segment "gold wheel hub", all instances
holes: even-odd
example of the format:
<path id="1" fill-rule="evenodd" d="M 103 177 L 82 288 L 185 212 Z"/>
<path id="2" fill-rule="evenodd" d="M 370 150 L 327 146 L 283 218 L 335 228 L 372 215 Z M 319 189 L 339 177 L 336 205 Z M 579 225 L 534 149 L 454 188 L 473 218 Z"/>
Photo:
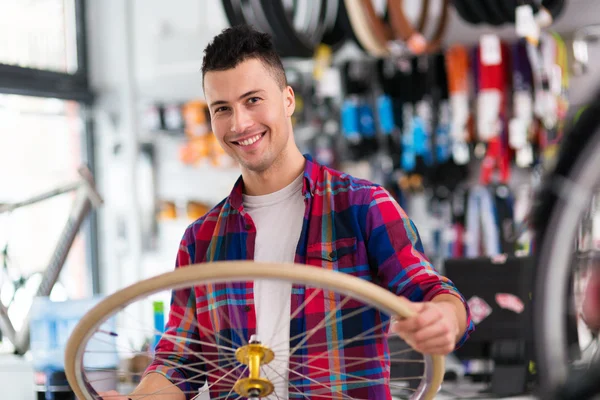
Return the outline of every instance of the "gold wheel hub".
<path id="1" fill-rule="evenodd" d="M 269 395 L 273 392 L 274 388 L 273 384 L 267 379 L 260 377 L 260 367 L 269 363 L 273 360 L 274 356 L 273 351 L 256 340 L 252 337 L 249 344 L 242 347 L 238 348 L 235 354 L 238 361 L 248 367 L 250 377 L 239 379 L 234 386 L 234 391 L 240 396 L 248 398 L 265 397 Z"/>

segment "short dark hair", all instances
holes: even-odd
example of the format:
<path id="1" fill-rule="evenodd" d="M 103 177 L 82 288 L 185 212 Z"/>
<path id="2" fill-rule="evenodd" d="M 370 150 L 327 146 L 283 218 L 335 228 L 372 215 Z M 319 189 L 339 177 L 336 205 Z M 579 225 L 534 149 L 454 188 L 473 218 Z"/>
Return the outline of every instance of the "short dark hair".
<path id="1" fill-rule="evenodd" d="M 202 76 L 203 82 L 206 73 L 210 71 L 222 71 L 234 68 L 243 61 L 254 58 L 260 60 L 267 68 L 271 70 L 272 75 L 278 84 L 282 89 L 287 85 L 287 81 L 284 68 L 281 61 L 280 57 L 275 49 L 270 35 L 266 33 L 260 32 L 248 25 L 238 25 L 223 30 L 219 35 L 215 36 L 205 49 L 202 67 Z"/>

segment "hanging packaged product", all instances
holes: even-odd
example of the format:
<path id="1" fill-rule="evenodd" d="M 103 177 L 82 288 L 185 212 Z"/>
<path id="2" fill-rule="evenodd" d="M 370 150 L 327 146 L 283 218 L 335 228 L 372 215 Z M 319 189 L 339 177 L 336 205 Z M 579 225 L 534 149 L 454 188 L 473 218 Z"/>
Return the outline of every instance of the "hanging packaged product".
<path id="1" fill-rule="evenodd" d="M 403 115 L 402 152 L 401 167 L 408 177 L 402 182 L 406 189 L 421 191 L 425 177 L 430 176 L 433 158 L 431 142 L 431 127 L 432 111 L 428 89 L 427 74 L 429 66 L 429 60 L 427 56 L 422 56 L 411 59 L 411 86 L 407 90 L 407 102 L 403 104 L 404 111 Z"/>
<path id="2" fill-rule="evenodd" d="M 361 158 L 369 157 L 375 154 L 378 150 L 378 144 L 376 134 L 376 130 L 375 119 L 373 109 L 367 102 L 363 102 L 358 108 L 360 133 L 362 138 L 361 153 Z"/>
<path id="3" fill-rule="evenodd" d="M 490 257 L 496 256 L 500 254 L 500 239 L 495 216 L 495 207 L 494 200 L 488 187 L 479 185 L 471 188 L 469 192 L 466 209 L 465 255 L 470 258 L 483 256 Z"/>
<path id="4" fill-rule="evenodd" d="M 455 162 L 460 165 L 464 165 L 468 163 L 470 159 L 470 153 L 468 144 L 469 140 L 469 136 L 467 123 L 470 115 L 468 77 L 469 65 L 469 58 L 467 49 L 463 46 L 459 45 L 455 45 L 446 50 L 446 66 L 448 77 L 448 87 L 450 99 L 451 115 L 451 123 L 450 134 L 452 141 L 452 155 Z"/>
<path id="5" fill-rule="evenodd" d="M 565 43 L 561 36 L 555 32 L 551 32 L 556 44 L 556 63 L 552 71 L 550 82 L 550 88 L 556 99 L 557 125 L 555 131 L 555 135 L 551 144 L 545 150 L 545 157 L 549 159 L 555 158 L 558 149 L 559 143 L 563 136 L 569 107 L 568 93 L 569 81 L 569 70 L 567 48 Z"/>
<path id="6" fill-rule="evenodd" d="M 433 135 L 431 139 L 433 150 L 433 156 L 434 160 L 430 177 L 430 183 L 436 191 L 435 195 L 447 197 L 460 183 L 468 177 L 468 170 L 467 165 L 456 162 L 453 153 L 453 138 L 450 133 L 452 128 L 449 83 L 446 55 L 442 53 L 431 55 L 432 61 L 428 80 L 430 83 L 431 103 L 433 107 L 432 129 Z M 468 145 L 463 141 L 464 146 Z"/>
<path id="7" fill-rule="evenodd" d="M 508 150 L 508 144 L 502 134 L 507 130 L 504 121 L 506 117 L 506 101 L 508 82 L 507 69 L 510 65 L 508 47 L 495 35 L 487 34 L 482 36 L 480 41 L 478 61 L 478 83 L 479 91 L 477 95 L 477 133 L 479 141 L 485 145 L 486 149 L 480 177 L 483 184 L 490 183 L 497 172 L 498 176 L 498 181 L 504 183 L 508 182 L 510 171 L 510 156 Z"/>
<path id="8" fill-rule="evenodd" d="M 539 46 L 527 45 L 529 59 L 532 66 L 535 87 L 534 108 L 535 115 L 541 122 L 541 129 L 538 139 L 544 160 L 553 159 L 561 136 L 563 127 L 562 122 L 566 115 L 568 104 L 566 94 L 568 83 L 568 72 L 566 48 L 559 35 L 543 32 L 540 36 Z"/>
<path id="9" fill-rule="evenodd" d="M 385 137 L 383 141 L 385 145 L 386 154 L 390 157 L 394 169 L 400 168 L 401 156 L 401 133 L 403 129 L 403 104 L 405 100 L 403 92 L 410 83 L 410 61 L 403 59 L 382 59 L 377 62 L 377 70 L 379 85 L 383 93 L 377 100 L 378 110 L 379 129 Z"/>
<path id="10" fill-rule="evenodd" d="M 193 100 L 183 104 L 183 118 L 185 125 L 185 132 L 188 137 L 196 137 L 204 135 L 210 132 L 210 118 L 206 102 L 199 100 Z"/>
<path id="11" fill-rule="evenodd" d="M 343 101 L 341 109 L 341 123 L 342 133 L 347 142 L 347 146 L 351 153 L 351 158 L 355 160 L 359 158 L 359 149 L 362 139 L 360 129 L 359 114 L 358 112 L 359 100 L 358 96 L 349 96 Z"/>
<path id="12" fill-rule="evenodd" d="M 352 159 L 357 160 L 365 156 L 365 138 L 369 139 L 372 131 L 374 136 L 375 127 L 372 112 L 364 107 L 368 107 L 367 98 L 371 88 L 370 66 L 366 62 L 350 61 L 343 65 L 342 78 L 345 88 L 346 96 L 343 102 L 341 112 L 341 119 L 342 131 L 348 147 Z"/>
<path id="13" fill-rule="evenodd" d="M 501 184 L 499 185 L 495 185 L 490 188 L 493 197 L 497 229 L 499 238 L 500 252 L 506 254 L 514 254 L 515 248 L 515 244 L 514 231 L 515 227 L 514 222 L 514 197 L 510 189 L 507 185 Z"/>
<path id="14" fill-rule="evenodd" d="M 523 38 L 512 45 L 513 85 L 513 117 L 509 123 L 509 143 L 511 148 L 515 150 L 516 154 L 516 165 L 522 168 L 531 166 L 534 160 L 533 147 L 531 143 L 531 139 L 533 127 L 533 77 L 531 67 L 527 53 L 527 46 L 526 42 Z"/>
<path id="15" fill-rule="evenodd" d="M 211 153 L 210 145 L 208 142 L 208 135 L 213 135 L 210 131 L 210 119 L 206 102 L 199 100 L 193 100 L 184 104 L 182 113 L 185 126 L 185 134 L 188 140 L 180 147 L 179 158 L 184 164 L 193 165 L 197 164 L 205 160 Z"/>
<path id="16" fill-rule="evenodd" d="M 183 115 L 183 106 L 176 103 L 166 104 L 164 107 L 164 130 L 174 133 L 181 134 L 185 129 L 185 121 Z"/>

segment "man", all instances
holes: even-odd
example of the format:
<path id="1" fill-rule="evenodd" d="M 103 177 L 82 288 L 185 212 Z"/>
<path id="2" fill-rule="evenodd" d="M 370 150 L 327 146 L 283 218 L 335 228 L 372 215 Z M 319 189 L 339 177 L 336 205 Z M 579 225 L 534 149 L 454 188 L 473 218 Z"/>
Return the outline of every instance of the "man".
<path id="1" fill-rule="evenodd" d="M 177 268 L 197 263 L 226 260 L 252 260 L 266 262 L 292 262 L 339 270 L 370 280 L 407 299 L 406 304 L 418 313 L 417 317 L 392 322 L 390 329 L 421 353 L 445 355 L 464 342 L 473 328 L 465 301 L 449 280 L 437 274 L 424 255 L 416 228 L 400 207 L 382 187 L 321 166 L 302 155 L 295 143 L 291 120 L 295 105 L 294 92 L 286 83 L 285 71 L 268 35 L 244 26 L 225 29 L 207 46 L 202 68 L 205 97 L 209 107 L 213 131 L 224 150 L 241 164 L 241 176 L 230 195 L 206 215 L 188 227 L 183 237 L 177 259 Z M 151 393 L 167 387 L 158 398 L 180 400 L 192 397 L 200 384 L 192 384 L 185 368 L 172 368 L 176 365 L 194 365 L 198 371 L 202 364 L 192 351 L 202 354 L 202 347 L 197 344 L 205 331 L 215 329 L 208 313 L 207 294 L 195 288 L 176 291 L 166 332 L 191 351 L 181 351 L 173 358 L 178 364 L 157 359 L 148 369 L 138 388 L 130 395 Z M 289 355 L 291 338 L 307 330 L 312 322 L 298 307 L 310 295 L 291 291 L 291 285 L 259 281 L 235 294 L 243 302 L 246 321 L 237 321 L 244 333 L 251 334 L 250 323 L 257 327 L 260 338 L 284 345 L 280 354 Z M 384 358 L 385 339 L 380 338 L 351 349 L 374 360 L 370 370 L 343 363 L 332 351 L 324 357 L 328 375 L 326 381 L 344 380 L 348 371 L 370 379 L 389 377 L 389 367 Z M 390 399 L 389 386 L 380 382 L 363 388 L 342 385 L 336 389 L 351 397 Z M 274 372 L 281 377 L 275 389 L 279 398 L 289 398 L 295 375 L 287 367 L 288 358 L 279 359 Z M 214 367 L 218 362 L 214 348 L 204 352 L 209 384 L 226 373 Z M 179 349 L 172 339 L 163 339 L 157 347 L 157 353 L 174 354 Z M 323 387 L 313 382 L 292 391 L 305 393 L 300 398 L 309 398 Z M 375 328 L 375 314 L 364 313 L 360 330 Z M 338 341 L 356 325 L 344 322 L 337 327 Z M 210 390 L 213 397 L 225 398 L 221 390 Z M 223 332 L 231 341 L 236 337 L 233 332 Z M 326 301 L 322 296 L 316 303 Z"/>

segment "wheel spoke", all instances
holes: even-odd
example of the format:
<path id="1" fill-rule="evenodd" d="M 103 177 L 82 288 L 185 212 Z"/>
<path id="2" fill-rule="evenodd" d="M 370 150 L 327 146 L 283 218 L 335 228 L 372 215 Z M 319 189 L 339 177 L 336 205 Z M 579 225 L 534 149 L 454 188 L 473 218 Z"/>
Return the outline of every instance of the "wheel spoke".
<path id="1" fill-rule="evenodd" d="M 312 292 L 310 296 L 306 298 L 302 303 L 290 316 L 290 321 L 297 317 L 311 301 L 315 298 L 318 293 L 324 291 L 319 288 Z M 272 349 L 275 351 L 279 346 L 283 345 L 303 336 L 306 333 L 302 333 L 290 338 L 284 342 L 280 342 L 276 344 L 273 344 Z"/>
<path id="2" fill-rule="evenodd" d="M 241 333 L 239 328 L 234 327 L 230 320 L 227 316 L 226 312 L 222 311 L 221 312 L 221 314 L 224 319 L 226 319 L 227 324 L 229 324 L 230 328 L 235 331 L 236 335 L 240 338 L 242 345 L 247 345 L 248 343 L 246 338 Z M 242 325 L 240 319 L 239 312 L 235 312 L 237 327 L 241 327 Z M 221 310 L 222 308 L 223 307 L 216 307 L 217 310 Z M 235 346 L 237 346 L 238 345 L 228 340 L 231 343 Z"/>
<path id="3" fill-rule="evenodd" d="M 344 300 L 339 303 L 334 310 L 330 311 L 325 318 L 306 335 L 294 348 L 290 353 L 290 355 L 293 354 L 305 343 L 320 329 L 324 326 L 329 319 L 340 311 L 342 308 L 350 299 L 347 295 Z"/>
<path id="4" fill-rule="evenodd" d="M 198 322 L 196 318 L 193 318 L 192 321 L 198 329 L 199 329 L 203 332 L 208 339 L 212 341 L 212 343 L 215 347 L 219 347 L 225 349 L 229 349 L 234 351 L 238 344 L 220 334 L 220 333 L 203 326 Z M 229 347 L 229 348 L 222 345 L 217 345 L 216 341 L 212 339 L 211 335 L 214 335 L 224 341 L 234 346 L 233 348 Z M 177 312 L 171 311 L 174 315 L 178 317 L 183 319 L 185 317 Z M 187 341 L 192 341 L 186 338 Z"/>
<path id="5" fill-rule="evenodd" d="M 301 379 L 306 379 L 320 386 L 322 386 L 327 389 L 331 390 L 333 389 L 329 387 L 322 383 L 317 381 L 312 378 L 298 373 L 290 369 L 288 369 L 289 372 L 298 375 Z M 335 392 L 338 393 L 344 397 L 349 399 L 354 400 L 353 398 L 341 392 Z M 296 385 L 299 386 L 304 386 L 302 385 Z"/>
<path id="6" fill-rule="evenodd" d="M 202 392 L 198 393 L 199 394 L 195 396 L 190 400 L 194 400 L 196 399 L 201 395 L 208 391 L 219 382 L 243 366 L 243 364 L 239 364 L 237 367 L 231 370 L 226 374 L 221 377 L 211 384 L 206 387 Z"/>
<path id="7" fill-rule="evenodd" d="M 424 378 L 424 376 L 414 377 L 387 379 L 384 378 L 370 379 L 347 373 L 341 372 L 340 375 L 356 379 L 356 381 L 342 380 L 333 381 L 332 384 L 334 383 L 339 385 L 344 384 L 362 382 L 373 382 L 373 384 L 379 384 L 394 381 L 401 381 L 420 380 Z M 323 372 L 325 374 L 322 376 L 328 376 L 331 374 L 331 370 L 319 367 L 314 366 L 310 366 L 311 369 Z M 300 363 L 290 362 L 290 365 L 294 364 L 298 364 Z"/>
<path id="8" fill-rule="evenodd" d="M 285 382 L 287 381 L 289 387 L 291 387 L 295 389 L 297 389 L 297 387 L 293 384 L 290 382 L 284 377 L 276 370 L 269 365 L 267 364 L 266 366 L 268 367 L 276 374 Z M 303 396 L 309 400 L 310 400 L 310 398 L 302 393 L 298 390 L 298 393 L 302 394 Z"/>
<path id="9" fill-rule="evenodd" d="M 233 384 L 228 394 L 224 396 L 219 396 L 213 400 L 224 400 L 228 399 L 231 394 L 232 394 L 234 389 L 234 385 Z M 243 377 L 248 370 L 248 366 L 246 366 L 246 367 L 242 373 L 241 374 Z"/>

